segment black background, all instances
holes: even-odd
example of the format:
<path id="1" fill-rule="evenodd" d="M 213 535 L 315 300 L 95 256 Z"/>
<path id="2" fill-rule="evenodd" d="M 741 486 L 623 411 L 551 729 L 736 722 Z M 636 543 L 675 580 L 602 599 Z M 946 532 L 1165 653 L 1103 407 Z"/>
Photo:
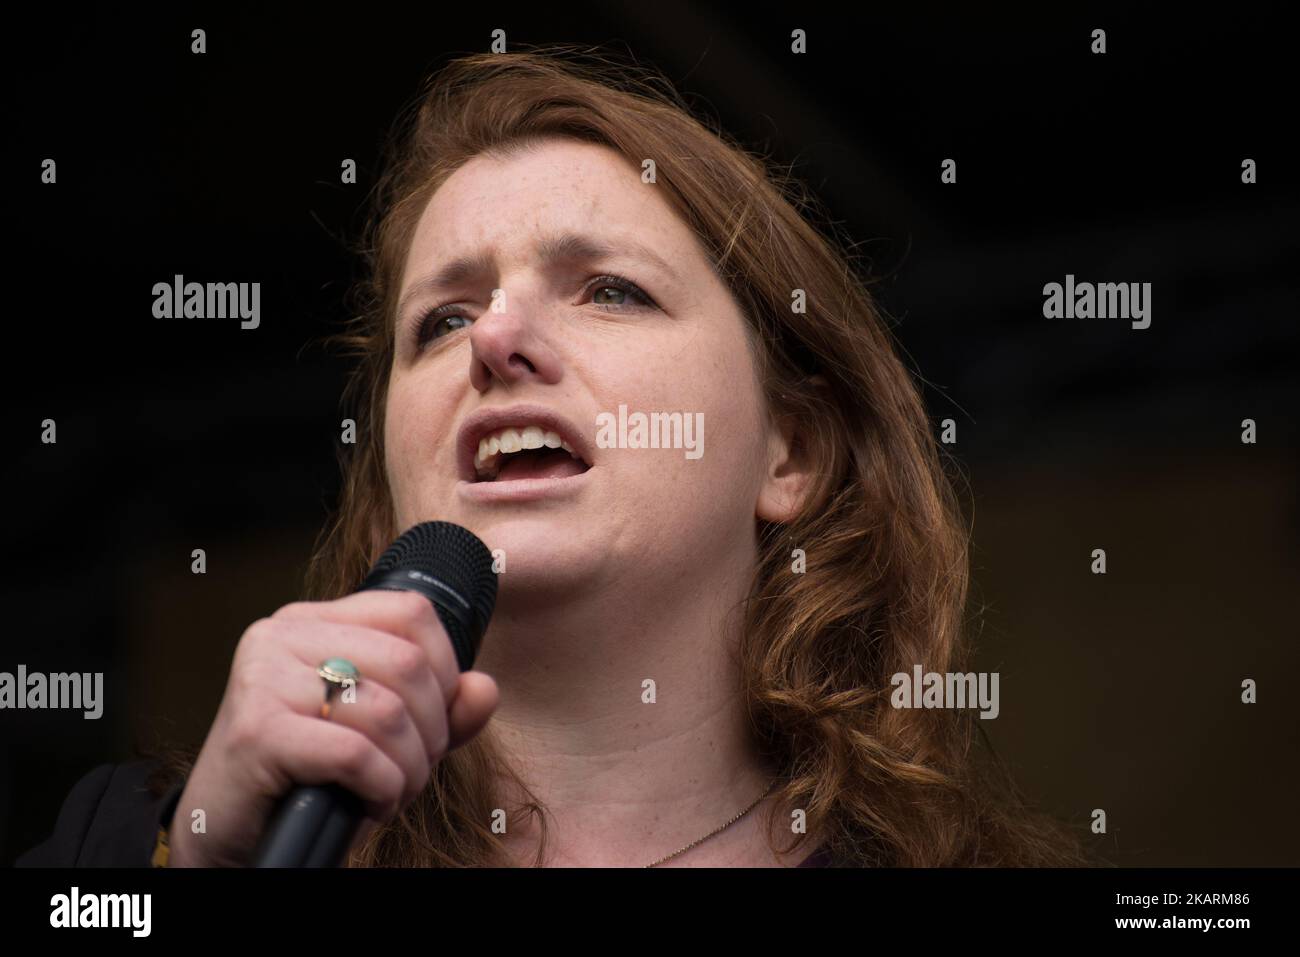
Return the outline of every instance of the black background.
<path id="1" fill-rule="evenodd" d="M 513 43 L 603 43 L 662 69 L 700 110 L 807 181 L 853 241 L 920 377 L 933 418 L 958 421 L 954 466 L 973 513 L 977 665 L 1001 672 L 1002 714 L 987 730 L 1030 797 L 1079 827 L 1104 807 L 1110 832 L 1092 839 L 1118 864 L 1297 864 L 1295 720 L 1297 531 L 1295 50 L 1273 7 L 1254 5 L 1178 22 L 1104 12 L 961 16 L 868 9 L 818 13 L 807 5 L 727 11 L 662 2 L 451 10 L 363 6 L 332 13 L 81 13 L 25 10 L 8 25 L 5 168 L 11 241 L 3 388 L 9 479 L 2 671 L 105 671 L 105 717 L 88 722 L 77 712 L 0 711 L 0 860 L 10 859 L 48 834 L 63 795 L 87 769 L 159 740 L 202 742 L 242 629 L 296 595 L 310 546 L 337 492 L 338 398 L 346 365 L 315 344 L 345 316 L 343 294 L 359 266 L 350 254 L 385 132 L 424 76 L 456 54 L 487 49 L 496 27 Z M 189 280 L 262 283 L 262 325 L 152 319 L 152 285 L 179 272 Z M 1042 286 L 1069 273 L 1081 281 L 1152 282 L 1153 324 L 1042 318 Z M 1108 550 L 1108 575 L 1089 574 L 1094 547 Z M 208 575 L 190 574 L 190 551 L 207 549 Z M 1258 680 L 1259 704 L 1240 704 L 1240 682 Z M 358 185 L 338 182 L 342 159 L 358 162 Z M 808 54 L 789 53 L 794 27 L 808 30 Z M 1257 420 L 1258 445 L 1240 443 L 1242 418 Z M 957 159 L 958 184 L 940 184 L 940 162 Z M 58 160 L 58 185 L 39 182 L 44 158 Z M 208 54 L 190 53 L 192 28 L 207 30 Z M 1107 29 L 1108 53 L 1090 53 L 1092 28 Z M 1243 158 L 1258 161 L 1258 184 L 1241 184 Z M 57 445 L 39 442 L 44 418 L 57 420 Z"/>

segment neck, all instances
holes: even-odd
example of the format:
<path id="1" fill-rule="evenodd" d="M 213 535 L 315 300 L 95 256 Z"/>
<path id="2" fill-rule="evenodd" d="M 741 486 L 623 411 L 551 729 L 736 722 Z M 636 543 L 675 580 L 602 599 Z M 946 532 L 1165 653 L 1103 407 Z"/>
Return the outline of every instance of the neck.
<path id="1" fill-rule="evenodd" d="M 671 581 L 649 582 L 642 576 L 635 591 L 601 582 L 556 601 L 556 588 L 533 600 L 518 593 L 499 603 L 476 667 L 493 675 L 501 689 L 501 702 L 488 727 L 508 760 L 547 812 L 546 866 L 642 866 L 670 854 L 714 830 L 751 805 L 773 778 L 755 751 L 739 690 L 735 651 L 740 607 L 747 591 L 752 564 L 740 563 L 726 574 L 698 581 L 698 565 Z M 770 797 L 729 827 L 664 866 L 751 866 L 776 864 L 762 826 Z M 513 862 L 526 866 L 534 862 L 541 833 L 535 818 L 503 837 Z M 515 806 L 524 796 L 502 781 L 503 796 Z"/>

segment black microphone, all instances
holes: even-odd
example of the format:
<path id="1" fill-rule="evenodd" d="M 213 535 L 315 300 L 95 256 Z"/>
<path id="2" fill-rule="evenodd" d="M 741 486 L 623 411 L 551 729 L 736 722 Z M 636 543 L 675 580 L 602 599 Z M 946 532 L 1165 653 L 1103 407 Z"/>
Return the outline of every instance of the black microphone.
<path id="1" fill-rule="evenodd" d="M 491 553 L 480 539 L 460 525 L 430 520 L 408 529 L 384 552 L 358 590 L 412 590 L 430 599 L 451 641 L 461 673 L 471 668 L 496 601 L 497 581 Z M 255 859 L 254 867 L 336 867 L 341 865 L 364 815 L 364 802 L 338 784 L 296 787 L 277 808 L 261 841 Z"/>

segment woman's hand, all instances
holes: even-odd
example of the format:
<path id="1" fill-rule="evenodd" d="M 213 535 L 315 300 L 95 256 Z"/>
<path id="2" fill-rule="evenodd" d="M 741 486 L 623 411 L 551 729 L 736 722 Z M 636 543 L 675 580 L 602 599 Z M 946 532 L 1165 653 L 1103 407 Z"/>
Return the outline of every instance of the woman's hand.
<path id="1" fill-rule="evenodd" d="M 222 703 L 179 800 L 170 835 L 170 866 L 249 866 L 276 804 L 295 786 L 337 782 L 365 802 L 366 816 L 353 847 L 376 826 L 392 818 L 424 789 L 438 760 L 482 730 L 500 700 L 493 678 L 477 671 L 459 672 L 452 646 L 429 600 L 413 592 L 370 590 L 332 601 L 292 603 L 249 626 L 240 639 Z M 319 716 L 326 686 L 316 669 L 330 657 L 348 658 L 360 671 L 353 702 L 335 692 L 329 720 Z M 204 811 L 206 831 L 195 834 L 191 826 L 195 809 Z"/>

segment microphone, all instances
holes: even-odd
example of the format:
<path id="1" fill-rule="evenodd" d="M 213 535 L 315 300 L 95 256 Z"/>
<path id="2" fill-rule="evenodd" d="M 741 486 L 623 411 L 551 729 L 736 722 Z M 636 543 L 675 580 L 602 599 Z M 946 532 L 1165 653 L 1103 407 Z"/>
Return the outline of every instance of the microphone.
<path id="1" fill-rule="evenodd" d="M 471 668 L 496 601 L 497 583 L 492 557 L 484 543 L 467 529 L 448 522 L 432 521 L 419 524 L 404 532 L 383 554 L 357 590 L 411 590 L 430 599 L 451 641 L 461 673 Z M 255 867 L 338 867 L 342 863 L 364 815 L 364 802 L 340 785 L 298 786 L 283 800 L 272 817 L 255 856 Z"/>

